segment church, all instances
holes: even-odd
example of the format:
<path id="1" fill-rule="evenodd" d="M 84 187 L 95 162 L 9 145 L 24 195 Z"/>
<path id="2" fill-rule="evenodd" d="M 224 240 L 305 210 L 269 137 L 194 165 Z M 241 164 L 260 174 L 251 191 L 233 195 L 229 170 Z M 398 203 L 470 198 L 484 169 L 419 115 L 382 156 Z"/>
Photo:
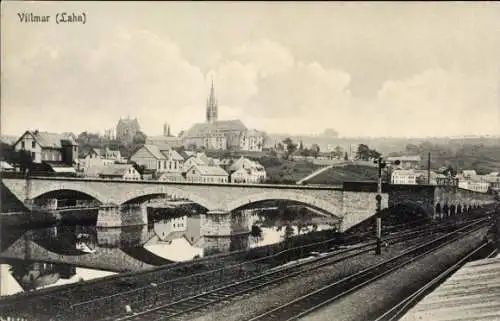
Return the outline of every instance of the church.
<path id="1" fill-rule="evenodd" d="M 216 150 L 234 149 L 249 151 L 262 151 L 264 140 L 264 133 L 254 130 L 248 130 L 241 120 L 218 120 L 218 103 L 215 94 L 214 86 L 212 81 L 210 92 L 206 105 L 206 122 L 194 124 L 190 129 L 182 133 L 182 138 L 184 146 L 188 147 L 193 146 Z"/>

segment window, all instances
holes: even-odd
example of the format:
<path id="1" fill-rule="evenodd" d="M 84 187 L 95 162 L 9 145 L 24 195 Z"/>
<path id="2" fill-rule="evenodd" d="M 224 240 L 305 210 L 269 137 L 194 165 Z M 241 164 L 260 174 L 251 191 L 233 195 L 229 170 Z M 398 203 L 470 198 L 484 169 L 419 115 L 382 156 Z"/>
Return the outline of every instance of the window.
<path id="1" fill-rule="evenodd" d="M 161 161 L 158 161 L 158 169 L 161 169 Z"/>
<path id="2" fill-rule="evenodd" d="M 32 160 L 35 160 L 36 155 L 35 152 L 32 152 L 31 154 Z"/>
<path id="3" fill-rule="evenodd" d="M 23 141 L 22 140 L 21 145 L 22 149 L 25 149 L 25 142 Z"/>
<path id="4" fill-rule="evenodd" d="M 36 142 L 34 141 L 32 141 L 32 148 L 35 148 L 36 146 Z"/>

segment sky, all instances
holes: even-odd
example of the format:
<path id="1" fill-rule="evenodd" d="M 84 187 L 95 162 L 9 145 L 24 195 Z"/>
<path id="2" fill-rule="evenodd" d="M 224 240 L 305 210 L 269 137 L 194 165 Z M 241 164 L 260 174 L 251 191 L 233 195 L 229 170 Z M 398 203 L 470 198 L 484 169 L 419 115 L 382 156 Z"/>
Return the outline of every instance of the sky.
<path id="1" fill-rule="evenodd" d="M 22 2 L 2 1 L 1 34 L 1 133 L 17 135 L 29 129 L 57 132 L 101 132 L 116 125 L 120 117 L 137 117 L 144 132 L 149 135 L 161 135 L 164 122 L 168 122 L 175 133 L 205 119 L 205 106 L 212 78 L 219 103 L 219 119 L 241 119 L 248 127 L 272 133 L 311 134 L 322 132 L 326 128 L 334 128 L 343 136 L 382 136 L 409 137 L 479 135 L 500 135 L 500 2 L 395 2 L 345 2 L 192 2 Z M 87 15 L 86 24 L 55 24 L 55 15 L 64 12 Z M 18 17 L 22 13 L 51 16 L 49 23 L 22 23 Z"/>

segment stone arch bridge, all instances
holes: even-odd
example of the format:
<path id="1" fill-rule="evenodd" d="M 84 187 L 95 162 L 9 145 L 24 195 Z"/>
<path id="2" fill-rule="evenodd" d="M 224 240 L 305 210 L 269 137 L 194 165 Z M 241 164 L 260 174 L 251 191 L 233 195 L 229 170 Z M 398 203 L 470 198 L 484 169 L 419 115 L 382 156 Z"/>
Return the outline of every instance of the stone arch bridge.
<path id="1" fill-rule="evenodd" d="M 340 186 L 271 185 L 265 184 L 239 184 L 229 183 L 223 184 L 177 183 L 153 181 L 132 181 L 97 179 L 38 177 L 31 177 L 26 179 L 10 178 L 2 178 L 2 188 L 6 188 L 28 207 L 46 194 L 64 190 L 69 190 L 88 195 L 100 203 L 120 205 L 142 204 L 156 195 L 167 195 L 179 198 L 189 199 L 207 209 L 208 213 L 227 213 L 253 203 L 268 200 L 289 200 L 305 204 L 342 220 L 341 230 L 345 230 L 375 214 L 375 197 L 377 188 L 376 182 L 347 182 Z M 438 203 L 442 206 L 443 202 L 447 204 L 485 205 L 494 202 L 492 195 L 473 192 L 450 186 L 412 185 L 388 185 L 383 187 L 382 200 L 382 208 L 408 202 L 416 203 L 430 215 L 435 216 Z M 116 210 L 108 212 L 111 216 L 116 215 Z"/>

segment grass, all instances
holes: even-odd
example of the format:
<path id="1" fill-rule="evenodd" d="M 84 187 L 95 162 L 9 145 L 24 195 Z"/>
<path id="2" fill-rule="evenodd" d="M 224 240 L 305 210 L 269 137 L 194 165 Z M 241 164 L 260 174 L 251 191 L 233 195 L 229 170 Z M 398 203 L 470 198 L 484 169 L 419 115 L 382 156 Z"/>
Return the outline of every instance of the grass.
<path id="1" fill-rule="evenodd" d="M 333 167 L 307 180 L 307 184 L 340 184 L 346 181 L 372 181 L 377 180 L 377 174 L 378 176 L 377 168 L 373 167 L 364 166 L 356 165 L 348 165 L 341 167 Z"/>
<path id="2" fill-rule="evenodd" d="M 267 174 L 269 184 L 270 183 L 291 183 L 293 184 L 297 181 L 305 177 L 323 166 L 315 165 L 311 162 L 303 160 L 286 160 L 270 157 L 260 157 L 259 162 L 265 167 Z"/>

